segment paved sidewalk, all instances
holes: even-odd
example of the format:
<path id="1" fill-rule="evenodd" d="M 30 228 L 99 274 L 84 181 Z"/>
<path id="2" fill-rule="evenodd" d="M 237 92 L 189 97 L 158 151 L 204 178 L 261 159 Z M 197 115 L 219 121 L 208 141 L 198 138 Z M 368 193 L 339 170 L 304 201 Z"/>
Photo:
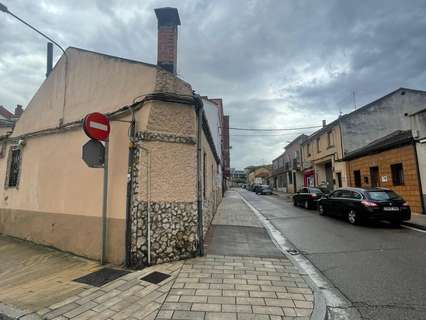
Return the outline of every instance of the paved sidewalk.
<path id="1" fill-rule="evenodd" d="M 254 214 L 242 201 L 239 194 L 231 191 L 226 194 L 217 216 L 215 217 L 206 256 L 173 263 L 163 264 L 128 274 L 99 288 L 94 287 L 61 302 L 20 318 L 24 320 L 36 319 L 75 320 L 95 319 L 121 320 L 119 319 L 160 320 L 171 319 L 184 320 L 188 319 L 211 320 L 217 319 L 250 320 L 309 319 L 313 308 L 313 294 L 300 273 L 285 256 L 275 248 Z M 155 270 L 171 276 L 156 285 L 140 279 Z M 250 231 L 264 246 L 263 250 L 266 254 L 261 255 L 262 247 L 250 242 Z M 224 254 L 211 254 L 211 250 L 224 251 L 235 248 L 232 255 Z M 222 233 L 232 227 L 232 235 Z M 223 241 L 229 241 L 226 246 Z M 236 254 L 241 249 L 241 254 Z"/>
<path id="2" fill-rule="evenodd" d="M 411 217 L 412 218 L 408 221 L 402 223 L 405 225 L 421 229 L 426 230 L 426 215 L 422 214 L 412 214 Z"/>

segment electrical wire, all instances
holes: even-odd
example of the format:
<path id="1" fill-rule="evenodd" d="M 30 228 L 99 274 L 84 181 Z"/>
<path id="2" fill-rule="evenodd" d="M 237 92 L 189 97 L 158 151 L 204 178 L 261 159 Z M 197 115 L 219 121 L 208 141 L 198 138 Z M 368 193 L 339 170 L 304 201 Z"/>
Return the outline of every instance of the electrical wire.
<path id="1" fill-rule="evenodd" d="M 300 127 L 294 128 L 283 128 L 279 129 L 271 128 L 273 129 L 255 128 L 245 128 L 229 127 L 230 130 L 249 131 L 283 131 L 300 130 L 313 129 L 322 127 L 321 125 L 317 125 L 315 126 Z"/>

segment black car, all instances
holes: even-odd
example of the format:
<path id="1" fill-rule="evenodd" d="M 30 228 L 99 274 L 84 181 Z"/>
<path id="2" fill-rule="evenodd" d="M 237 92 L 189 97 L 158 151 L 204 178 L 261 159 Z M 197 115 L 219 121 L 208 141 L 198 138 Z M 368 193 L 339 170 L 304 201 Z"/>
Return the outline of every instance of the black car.
<path id="1" fill-rule="evenodd" d="M 267 195 L 265 194 L 272 195 L 272 188 L 268 185 L 260 185 L 258 189 L 257 187 L 256 194 Z"/>
<path id="2" fill-rule="evenodd" d="M 295 194 L 293 196 L 293 202 L 294 206 L 302 206 L 307 209 L 314 208 L 316 208 L 318 200 L 322 197 L 324 193 L 318 188 L 306 187 L 300 190 Z"/>
<path id="3" fill-rule="evenodd" d="M 318 203 L 318 210 L 321 215 L 327 214 L 334 215 L 343 216 L 352 224 L 357 224 L 364 221 L 373 220 L 387 220 L 398 226 L 402 221 L 411 219 L 411 212 L 410 208 L 403 198 L 393 191 L 388 189 L 376 188 L 369 189 L 357 188 L 341 188 L 328 195 L 321 198 Z"/>
<path id="4" fill-rule="evenodd" d="M 256 193 L 258 193 L 258 191 L 261 187 L 262 186 L 258 184 L 254 184 L 256 185 L 253 185 L 251 192 L 252 191 Z"/>

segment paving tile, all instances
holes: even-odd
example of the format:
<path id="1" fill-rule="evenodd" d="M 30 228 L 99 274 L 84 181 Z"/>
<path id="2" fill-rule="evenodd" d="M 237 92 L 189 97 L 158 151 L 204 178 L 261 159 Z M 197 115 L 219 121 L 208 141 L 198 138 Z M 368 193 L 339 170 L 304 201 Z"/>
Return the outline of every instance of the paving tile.
<path id="1" fill-rule="evenodd" d="M 307 288 L 299 288 L 291 287 L 287 287 L 287 292 L 292 293 L 310 294 L 312 294 L 312 290 Z"/>
<path id="2" fill-rule="evenodd" d="M 44 315 L 44 318 L 48 320 L 49 320 L 64 314 L 65 313 L 80 307 L 80 305 L 76 303 L 70 303 L 54 310 Z"/>
<path id="3" fill-rule="evenodd" d="M 216 289 L 197 289 L 195 293 L 195 295 L 208 296 L 221 296 L 222 294 L 222 290 Z"/>
<path id="4" fill-rule="evenodd" d="M 162 310 L 158 312 L 157 317 L 159 319 L 172 319 L 173 311 L 166 310 Z"/>
<path id="5" fill-rule="evenodd" d="M 237 320 L 237 314 L 235 313 L 211 312 L 207 312 L 205 318 L 205 320 Z"/>
<path id="6" fill-rule="evenodd" d="M 91 318 L 98 314 L 96 312 L 92 310 L 88 310 L 77 316 L 71 319 L 76 320 L 86 320 Z"/>
<path id="7" fill-rule="evenodd" d="M 253 312 L 254 313 L 262 314 L 275 315 L 284 315 L 283 309 L 279 307 L 265 306 L 252 306 Z"/>
<path id="8" fill-rule="evenodd" d="M 207 283 L 185 283 L 185 284 L 184 288 L 197 289 L 209 289 L 209 284 Z"/>
<path id="9" fill-rule="evenodd" d="M 98 305 L 92 301 L 89 302 L 65 313 L 63 315 L 69 318 L 72 318 L 77 316 L 88 310 L 89 310 Z"/>
<path id="10" fill-rule="evenodd" d="M 222 312 L 231 312 L 248 313 L 252 313 L 252 309 L 251 305 L 245 305 L 227 304 L 222 304 Z"/>
<path id="11" fill-rule="evenodd" d="M 171 289 L 169 293 L 171 295 L 195 295 L 195 289 Z"/>
<path id="12" fill-rule="evenodd" d="M 267 306 L 271 306 L 286 307 L 294 307 L 295 305 L 293 302 L 293 300 L 285 299 L 275 299 L 265 298 L 265 302 Z"/>
<path id="13" fill-rule="evenodd" d="M 207 296 L 180 296 L 179 300 L 178 300 L 179 302 L 194 303 L 206 303 L 207 301 Z"/>
<path id="14" fill-rule="evenodd" d="M 168 302 L 164 303 L 161 309 L 164 310 L 190 310 L 191 308 L 191 303 L 177 303 Z"/>
<path id="15" fill-rule="evenodd" d="M 221 312 L 221 306 L 220 304 L 204 303 L 194 303 L 193 305 L 192 303 L 191 311 L 197 311 L 214 312 Z"/>
<path id="16" fill-rule="evenodd" d="M 273 291 L 249 291 L 250 297 L 259 298 L 263 297 L 264 298 L 277 298 L 277 296 L 275 292 Z"/>
<path id="17" fill-rule="evenodd" d="M 172 319 L 181 320 L 204 320 L 205 312 L 191 311 L 175 311 L 173 314 Z"/>
<path id="18" fill-rule="evenodd" d="M 295 309 L 293 308 L 282 308 L 284 312 L 285 316 L 290 317 L 295 317 L 297 315 Z"/>
<path id="19" fill-rule="evenodd" d="M 248 297 L 249 295 L 249 291 L 235 290 L 223 290 L 223 296 L 233 296 L 238 297 L 236 296 L 244 297 Z"/>
<path id="20" fill-rule="evenodd" d="M 235 297 L 223 297 L 209 296 L 208 299 L 208 303 L 228 304 L 235 304 L 236 300 L 235 301 Z"/>
<path id="21" fill-rule="evenodd" d="M 233 284 L 222 284 L 210 283 L 209 285 L 209 289 L 220 289 L 229 290 L 233 290 L 235 289 L 235 285 Z"/>
<path id="22" fill-rule="evenodd" d="M 181 296 L 177 295 L 169 295 L 166 297 L 166 301 L 169 302 L 178 302 Z"/>
<path id="23" fill-rule="evenodd" d="M 236 300 L 236 304 L 254 305 L 265 306 L 266 304 L 263 298 L 253 298 L 241 297 L 237 297 Z"/>
<path id="24" fill-rule="evenodd" d="M 278 298 L 286 299 L 299 300 L 304 301 L 305 299 L 304 295 L 297 293 L 278 292 L 277 292 L 276 294 Z"/>
<path id="25" fill-rule="evenodd" d="M 238 320 L 270 320 L 270 316 L 268 315 L 261 314 L 245 313 L 238 313 L 237 316 Z"/>
<path id="26" fill-rule="evenodd" d="M 309 301 L 303 301 L 295 300 L 294 303 L 297 309 L 298 308 L 301 308 L 310 309 L 308 308 L 312 309 L 313 307 L 313 303 Z"/>

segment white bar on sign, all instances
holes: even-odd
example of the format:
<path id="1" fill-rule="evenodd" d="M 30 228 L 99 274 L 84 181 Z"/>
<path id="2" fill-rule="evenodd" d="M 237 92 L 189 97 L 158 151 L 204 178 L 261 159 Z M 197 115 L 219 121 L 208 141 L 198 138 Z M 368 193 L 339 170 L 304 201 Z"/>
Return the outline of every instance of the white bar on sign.
<path id="1" fill-rule="evenodd" d="M 108 131 L 108 126 L 97 122 L 90 121 L 89 126 L 93 128 L 105 131 Z"/>

